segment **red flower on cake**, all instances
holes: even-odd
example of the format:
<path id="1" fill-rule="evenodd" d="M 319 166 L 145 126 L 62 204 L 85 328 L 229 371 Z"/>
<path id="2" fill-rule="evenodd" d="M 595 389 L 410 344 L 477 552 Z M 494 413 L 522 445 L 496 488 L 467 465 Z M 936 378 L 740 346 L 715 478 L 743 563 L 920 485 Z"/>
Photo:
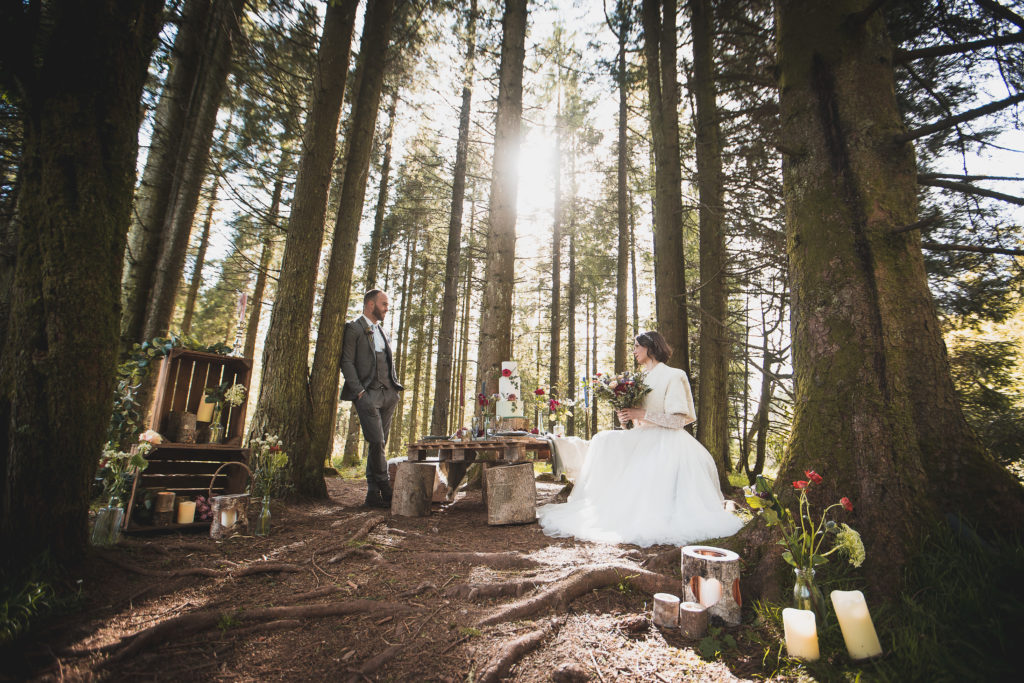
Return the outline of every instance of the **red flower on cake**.
<path id="1" fill-rule="evenodd" d="M 512 373 L 512 371 L 511 370 L 506 368 L 507 369 L 502 369 L 501 373 L 503 377 L 507 377 L 505 378 L 511 377 Z"/>

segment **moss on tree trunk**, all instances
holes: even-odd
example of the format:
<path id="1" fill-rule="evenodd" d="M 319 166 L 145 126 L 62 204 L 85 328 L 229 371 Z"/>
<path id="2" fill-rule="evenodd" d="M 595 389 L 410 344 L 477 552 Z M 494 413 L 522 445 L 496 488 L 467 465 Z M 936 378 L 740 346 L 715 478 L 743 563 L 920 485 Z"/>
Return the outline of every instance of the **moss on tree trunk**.
<path id="1" fill-rule="evenodd" d="M 783 165 L 793 309 L 793 339 L 796 399 L 792 438 L 778 486 L 785 487 L 812 467 L 827 477 L 816 503 L 825 504 L 849 495 L 856 508 L 848 521 L 862 533 L 868 553 L 865 569 L 875 587 L 890 592 L 898 586 L 902 566 L 920 531 L 944 511 L 962 511 L 978 522 L 1021 517 L 1021 490 L 991 459 L 968 428 L 955 398 L 934 304 L 927 287 L 918 233 L 896 231 L 917 220 L 916 169 L 912 145 L 894 141 L 904 129 L 895 100 L 891 45 L 879 14 L 858 23 L 849 18 L 870 4 L 867 0 L 820 3 L 813 0 L 777 1 L 782 149 L 788 150 Z"/>

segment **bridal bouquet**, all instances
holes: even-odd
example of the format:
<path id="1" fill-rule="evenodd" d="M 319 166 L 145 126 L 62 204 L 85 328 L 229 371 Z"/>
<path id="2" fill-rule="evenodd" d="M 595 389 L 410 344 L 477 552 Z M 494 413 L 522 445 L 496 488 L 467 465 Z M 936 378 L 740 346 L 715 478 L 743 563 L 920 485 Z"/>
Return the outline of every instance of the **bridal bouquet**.
<path id="1" fill-rule="evenodd" d="M 616 410 L 641 406 L 644 397 L 652 390 L 645 383 L 645 372 L 641 371 L 633 372 L 627 371 L 617 375 L 605 375 L 598 373 L 592 381 L 596 397 L 607 399 Z"/>

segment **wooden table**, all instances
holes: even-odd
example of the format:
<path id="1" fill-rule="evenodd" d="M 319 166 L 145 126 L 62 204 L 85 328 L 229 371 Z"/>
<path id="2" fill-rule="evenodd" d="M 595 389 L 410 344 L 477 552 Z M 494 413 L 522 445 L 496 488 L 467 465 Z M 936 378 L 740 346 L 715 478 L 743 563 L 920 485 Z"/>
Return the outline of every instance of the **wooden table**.
<path id="1" fill-rule="evenodd" d="M 434 451 L 438 462 L 485 462 L 495 464 L 508 464 L 528 461 L 526 452 L 533 452 L 538 460 L 551 460 L 550 442 L 546 439 L 529 436 L 511 436 L 509 437 L 495 437 L 485 440 L 462 441 L 440 440 L 422 440 L 408 445 L 408 462 L 422 462 L 432 458 Z"/>

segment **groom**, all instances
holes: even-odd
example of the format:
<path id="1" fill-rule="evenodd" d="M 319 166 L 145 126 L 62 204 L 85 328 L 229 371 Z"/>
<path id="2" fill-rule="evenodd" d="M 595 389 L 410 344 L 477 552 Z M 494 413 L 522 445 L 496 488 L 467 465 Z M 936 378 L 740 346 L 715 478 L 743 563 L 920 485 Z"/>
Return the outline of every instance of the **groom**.
<path id="1" fill-rule="evenodd" d="M 345 325 L 340 365 L 345 380 L 340 396 L 341 400 L 354 401 L 364 437 L 368 443 L 369 451 L 366 469 L 367 493 L 365 506 L 381 508 L 390 507 L 392 492 L 388 476 L 385 455 L 385 446 L 392 419 L 399 397 L 398 392 L 404 389 L 397 379 L 391 347 L 381 325 L 389 307 L 389 296 L 381 290 L 374 289 L 365 293 L 363 314 Z"/>

